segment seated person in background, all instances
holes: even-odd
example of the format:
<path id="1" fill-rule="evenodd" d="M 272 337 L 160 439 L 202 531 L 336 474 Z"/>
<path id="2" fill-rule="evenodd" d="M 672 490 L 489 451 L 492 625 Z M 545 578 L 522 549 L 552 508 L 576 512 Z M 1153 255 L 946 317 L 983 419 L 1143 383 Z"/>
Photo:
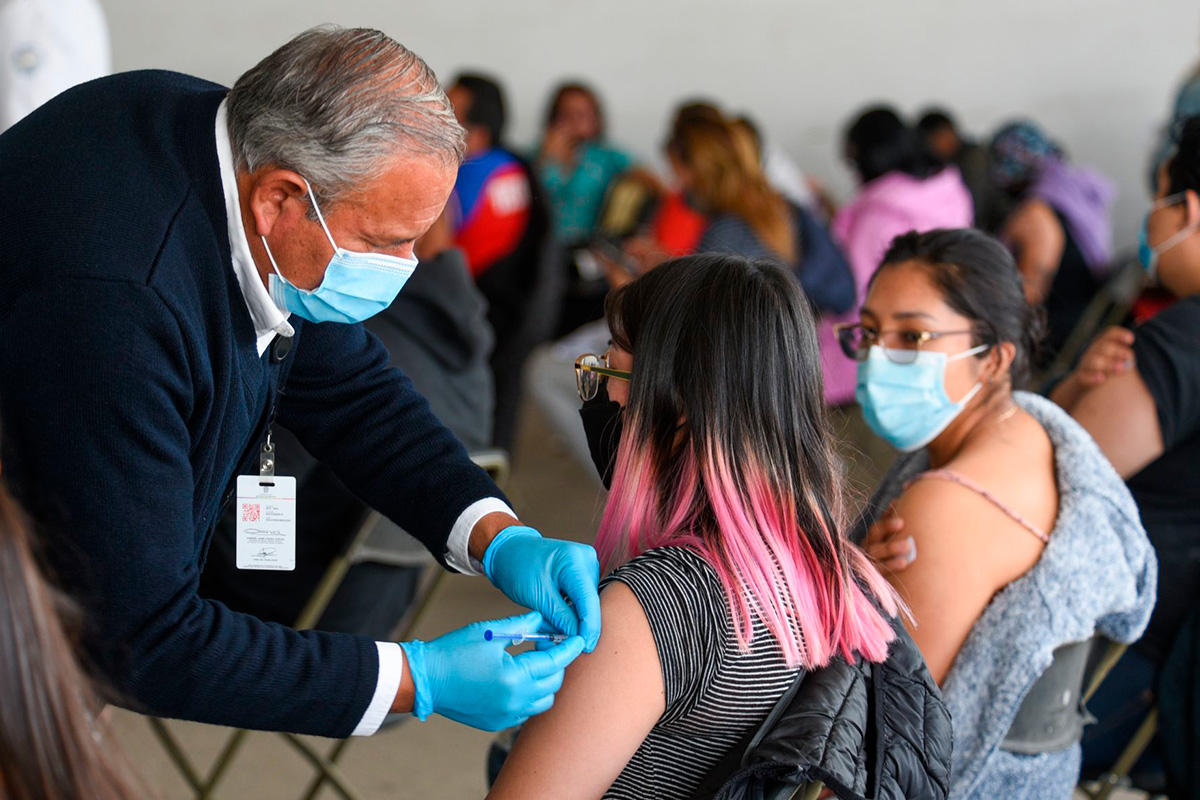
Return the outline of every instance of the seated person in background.
<path id="1" fill-rule="evenodd" d="M 731 121 L 734 125 L 750 137 L 759 155 L 761 168 L 769 184 L 790 202 L 814 213 L 822 213 L 830 206 L 820 184 L 805 174 L 787 152 L 764 138 L 758 125 L 749 116 L 743 115 Z"/>
<path id="2" fill-rule="evenodd" d="M 1129 492 L 1085 431 L 1052 403 L 1012 388 L 1026 378 L 1037 331 L 1036 312 L 1026 304 L 1012 257 L 1000 242 L 976 230 L 962 229 L 898 236 L 871 282 L 859 323 L 838 329 L 847 355 L 858 362 L 858 400 L 869 426 L 903 453 L 876 493 L 858 534 L 870 523 L 869 551 L 893 569 L 884 571 L 916 619 L 911 631 L 943 693 L 955 724 L 951 798 L 1069 800 L 1079 772 L 1079 740 L 1059 742 L 1036 755 L 1018 754 L 1005 741 L 1023 698 L 1051 663 L 1055 648 L 1101 635 L 1127 643 L 1141 635 L 1154 602 L 1155 559 Z M 885 539 L 901 526 L 908 555 L 898 560 Z"/>
<path id="3" fill-rule="evenodd" d="M 818 311 L 841 312 L 854 306 L 854 285 L 845 260 L 822 223 L 809 212 L 787 200 L 770 186 L 759 165 L 759 155 L 751 138 L 730 121 L 698 115 L 676 126 L 675 134 L 666 147 L 679 182 L 691 204 L 705 214 L 705 227 L 696 248 L 697 253 L 724 253 L 774 261 L 789 267 Z M 662 252 L 644 253 L 638 269 L 649 269 L 664 257 Z M 611 271 L 617 285 L 631 277 L 627 271 Z"/>
<path id="4" fill-rule="evenodd" d="M 460 123 L 466 129 L 466 156 L 447 207 L 453 219 L 455 244 L 464 252 L 469 269 L 487 302 L 487 317 L 496 341 L 490 364 L 495 392 L 494 444 L 511 452 L 515 443 L 518 411 L 521 403 L 524 365 L 533 346 L 554 333 L 545 318 L 558 299 L 549 297 L 553 282 L 546 280 L 544 265 L 550 232 L 549 212 L 533 175 L 532 167 L 502 144 L 506 107 L 498 83 L 479 75 L 461 75 L 447 92 Z"/>
<path id="5" fill-rule="evenodd" d="M 668 143 L 678 140 L 692 123 L 698 121 L 722 121 L 725 115 L 714 105 L 704 101 L 690 101 L 679 106 L 674 115 L 667 141 L 664 146 L 674 179 L 671 189 L 665 192 L 658 209 L 651 222 L 648 236 L 635 239 L 628 244 L 629 255 L 639 269 L 645 269 L 667 258 L 695 253 L 708 222 L 706 215 L 697 207 L 698 203 L 682 183 L 679 167 Z"/>
<path id="6" fill-rule="evenodd" d="M 1178 298 L 1178 302 L 1135 330 L 1111 329 L 1086 352 L 1077 368 L 1051 395 L 1089 431 L 1127 484 L 1140 510 L 1142 520 L 1159 557 L 1159 599 L 1145 636 L 1118 662 L 1113 678 L 1106 682 L 1090 706 L 1100 719 L 1096 736 L 1085 741 L 1085 760 L 1097 767 L 1108 767 L 1150 708 L 1149 693 L 1189 611 L 1200 604 L 1200 394 L 1200 117 L 1183 126 L 1177 150 L 1161 169 L 1157 195 L 1143 221 L 1140 256 L 1152 280 Z M 1099 736 L 1101 731 L 1114 734 L 1108 741 Z"/>
<path id="7" fill-rule="evenodd" d="M 501 145 L 506 116 L 502 91 L 494 80 L 480 75 L 465 74 L 458 77 L 447 93 L 459 122 L 466 131 L 466 155 L 447 208 L 452 209 L 455 244 L 464 251 L 470 272 L 477 279 L 497 261 L 515 250 L 522 240 L 530 219 L 531 188 L 527 170 L 520 160 Z"/>
<path id="8" fill-rule="evenodd" d="M 1110 270 L 1113 256 L 1111 208 L 1116 192 L 1113 183 L 1097 171 L 1068 164 L 1062 150 L 1031 122 L 1015 122 L 1000 128 L 990 144 L 992 175 L 998 186 L 1012 195 L 1018 204 L 1002 227 L 1000 238 L 1014 251 L 1029 303 L 1047 308 L 1047 336 L 1037 366 L 1046 366 L 1060 350 Z"/>
<path id="9" fill-rule="evenodd" d="M 591 237 L 608 189 L 614 179 L 633 165 L 633 159 L 625 152 L 607 143 L 604 138 L 605 121 L 599 98 L 590 87 L 577 83 L 564 83 L 555 90 L 546 118 L 544 135 L 536 160 L 537 175 L 546 193 L 553 223 L 554 235 L 563 243 L 571 245 L 587 242 Z"/>
<path id="10" fill-rule="evenodd" d="M 798 285 L 777 263 L 714 254 L 670 260 L 609 296 L 607 315 L 613 342 L 605 363 L 615 371 L 578 373 L 584 420 L 597 470 L 612 482 L 596 543 L 609 575 L 602 582 L 603 633 L 597 650 L 572 664 L 552 709 L 525 724 L 489 798 L 690 798 L 711 769 L 763 720 L 800 671 L 819 668 L 837 656 L 883 661 L 896 634 L 885 615 L 897 614 L 896 597 L 861 551 L 843 539 L 841 481 L 824 415 L 814 319 Z M 834 713 L 844 698 L 831 698 Z"/>
<path id="11" fill-rule="evenodd" d="M 421 263 L 389 307 L 363 324 L 388 348 L 391 366 L 400 368 L 429 403 L 435 414 L 469 450 L 487 448 L 492 440 L 493 391 L 488 361 L 493 341 L 483 299 L 471 280 L 461 251 L 454 247 L 448 218 L 444 214 L 413 247 Z M 278 472 L 298 478 L 296 568 L 291 572 L 237 570 L 233 512 L 226 514 L 218 524 L 201 581 L 201 594 L 264 620 L 293 625 L 333 559 L 343 552 L 367 515 L 369 509 L 343 485 L 330 468 L 311 457 L 290 432 L 276 424 Z M 421 569 L 362 562 L 352 566 L 315 628 L 364 635 L 385 641 L 411 601 Z"/>
<path id="12" fill-rule="evenodd" d="M 927 149 L 943 163 L 956 165 L 973 199 L 975 227 L 995 235 L 1011 211 L 1012 201 L 1006 194 L 998 189 L 992 179 L 988 148 L 964 137 L 948 112 L 939 108 L 929 108 L 922 114 L 917 124 L 917 129 Z"/>
<path id="13" fill-rule="evenodd" d="M 903 232 L 971 226 L 973 213 L 971 197 L 956 167 L 938 164 L 921 146 L 918 136 L 891 108 L 882 107 L 865 110 L 847 129 L 844 138 L 844 156 L 852 164 L 861 184 L 856 194 L 835 216 L 830 229 L 847 256 L 855 283 L 856 306 L 847 314 L 822 320 L 821 332 L 827 401 L 832 405 L 844 405 L 854 400 L 855 368 L 841 356 L 833 324 L 856 320 L 857 306 L 865 295 L 866 286 L 892 240 Z"/>
<path id="14" fill-rule="evenodd" d="M 99 714 L 103 706 L 77 659 L 76 647 L 64 627 L 74 631 L 79 628 L 78 610 L 46 581 L 36 564 L 30 526 L 14 500 L 0 482 L 0 707 L 0 796 L 6 800 L 131 800 L 141 794 L 133 790 L 128 770 L 111 735 Z"/>

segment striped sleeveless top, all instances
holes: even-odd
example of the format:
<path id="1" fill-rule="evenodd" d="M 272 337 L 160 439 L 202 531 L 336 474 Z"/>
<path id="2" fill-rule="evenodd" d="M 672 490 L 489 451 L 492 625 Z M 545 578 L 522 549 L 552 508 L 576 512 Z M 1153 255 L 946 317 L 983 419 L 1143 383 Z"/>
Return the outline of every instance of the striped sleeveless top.
<path id="1" fill-rule="evenodd" d="M 703 558 L 687 548 L 663 547 L 638 556 L 606 577 L 601 586 L 618 580 L 630 588 L 644 610 L 657 647 L 665 691 L 666 710 L 604 797 L 619 800 L 639 798 L 687 800 L 722 757 L 761 723 L 798 674 L 799 669 L 789 669 L 773 636 L 756 616 L 753 626 L 753 638 L 748 652 L 739 652 L 732 615 L 716 572 Z"/>

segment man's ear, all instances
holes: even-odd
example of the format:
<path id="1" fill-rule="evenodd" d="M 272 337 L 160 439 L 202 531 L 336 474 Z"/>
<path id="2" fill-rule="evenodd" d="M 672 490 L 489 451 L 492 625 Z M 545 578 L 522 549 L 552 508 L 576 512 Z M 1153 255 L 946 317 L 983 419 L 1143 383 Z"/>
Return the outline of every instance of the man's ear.
<path id="1" fill-rule="evenodd" d="M 267 236 L 288 210 L 291 203 L 307 204 L 308 188 L 303 178 L 297 173 L 291 170 L 267 167 L 251 175 L 248 195 L 251 215 L 256 230 L 250 233 L 254 236 Z"/>

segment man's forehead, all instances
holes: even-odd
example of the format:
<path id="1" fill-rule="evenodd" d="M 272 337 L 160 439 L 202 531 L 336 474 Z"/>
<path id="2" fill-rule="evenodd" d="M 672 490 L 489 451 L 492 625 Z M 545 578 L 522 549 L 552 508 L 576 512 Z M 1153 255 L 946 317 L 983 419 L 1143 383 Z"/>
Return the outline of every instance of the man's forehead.
<path id="1" fill-rule="evenodd" d="M 415 156 L 405 159 L 398 159 L 360 191 L 346 198 L 344 208 L 363 230 L 400 238 L 420 233 L 440 215 L 453 187 L 457 171 L 438 157 Z"/>

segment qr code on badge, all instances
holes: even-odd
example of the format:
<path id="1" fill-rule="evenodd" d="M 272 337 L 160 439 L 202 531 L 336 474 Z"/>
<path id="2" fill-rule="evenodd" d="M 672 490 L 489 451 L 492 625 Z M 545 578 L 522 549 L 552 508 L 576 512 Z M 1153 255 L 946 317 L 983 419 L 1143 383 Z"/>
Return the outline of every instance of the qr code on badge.
<path id="1" fill-rule="evenodd" d="M 259 522 L 261 514 L 261 505 L 256 503 L 242 503 L 241 522 Z"/>

